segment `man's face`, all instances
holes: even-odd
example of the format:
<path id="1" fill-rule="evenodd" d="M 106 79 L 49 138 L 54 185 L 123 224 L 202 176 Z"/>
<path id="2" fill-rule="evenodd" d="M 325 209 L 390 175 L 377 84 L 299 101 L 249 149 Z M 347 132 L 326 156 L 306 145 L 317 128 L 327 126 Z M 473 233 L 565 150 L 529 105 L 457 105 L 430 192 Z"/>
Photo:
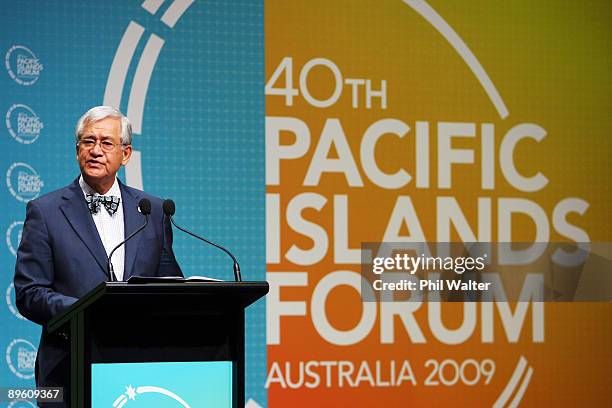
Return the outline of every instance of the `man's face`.
<path id="1" fill-rule="evenodd" d="M 126 146 L 122 148 L 120 138 L 120 119 L 109 117 L 95 122 L 91 122 L 87 124 L 80 139 L 81 141 L 88 140 L 96 140 L 95 146 L 88 148 L 82 143 L 77 146 L 77 159 L 83 176 L 86 182 L 93 187 L 95 185 L 102 186 L 106 189 L 111 187 L 116 174 L 121 166 L 127 164 L 131 155 L 131 146 Z M 102 141 L 111 142 L 116 145 L 109 151 L 105 151 L 102 146 Z"/>

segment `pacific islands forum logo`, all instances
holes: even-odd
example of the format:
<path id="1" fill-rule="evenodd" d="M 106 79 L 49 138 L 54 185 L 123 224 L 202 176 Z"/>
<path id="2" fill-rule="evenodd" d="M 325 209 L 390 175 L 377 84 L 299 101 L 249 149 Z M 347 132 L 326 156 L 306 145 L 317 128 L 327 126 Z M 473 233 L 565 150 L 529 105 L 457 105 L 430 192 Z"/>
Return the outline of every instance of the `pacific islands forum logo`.
<path id="1" fill-rule="evenodd" d="M 22 45 L 13 45 L 7 52 L 5 56 L 5 66 L 10 77 L 17 83 L 24 86 L 30 86 L 37 82 L 43 69 L 43 66 L 39 59 L 33 51 Z"/>
<path id="2" fill-rule="evenodd" d="M 9 250 L 12 255 L 15 256 L 17 255 L 17 249 L 21 240 L 23 229 L 24 221 L 15 221 L 7 228 L 6 235 L 6 243 Z"/>
<path id="3" fill-rule="evenodd" d="M 27 202 L 38 197 L 44 185 L 44 183 L 39 175 L 33 167 L 28 164 L 21 162 L 16 162 L 9 167 L 6 174 L 6 182 L 8 190 L 15 199 L 21 202 Z"/>
<path id="4" fill-rule="evenodd" d="M 35 372 L 35 365 L 37 350 L 32 343 L 24 339 L 19 338 L 11 341 L 6 350 L 6 362 L 10 370 L 16 377 L 27 380 L 34 378 Z"/>
<path id="5" fill-rule="evenodd" d="M 7 306 L 10 312 L 17 318 L 21 320 L 26 320 L 19 312 L 16 306 L 15 297 L 14 283 L 12 281 L 7 288 L 6 293 L 6 300 Z"/>
<path id="6" fill-rule="evenodd" d="M 43 122 L 40 118 L 29 106 L 22 104 L 13 104 L 6 113 L 5 121 L 8 132 L 17 142 L 24 144 L 32 144 L 38 139 L 44 126 Z"/>

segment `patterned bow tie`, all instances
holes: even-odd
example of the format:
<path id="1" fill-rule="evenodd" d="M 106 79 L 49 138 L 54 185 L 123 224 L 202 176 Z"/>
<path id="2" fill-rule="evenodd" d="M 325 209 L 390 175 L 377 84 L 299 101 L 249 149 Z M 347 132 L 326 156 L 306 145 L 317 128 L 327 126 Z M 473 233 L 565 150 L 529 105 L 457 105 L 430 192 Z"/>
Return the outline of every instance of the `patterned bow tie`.
<path id="1" fill-rule="evenodd" d="M 98 214 L 101 205 L 104 205 L 108 213 L 112 216 L 117 210 L 120 202 L 120 198 L 115 196 L 109 196 L 95 195 L 87 194 L 86 199 L 87 204 L 89 209 L 92 214 Z"/>

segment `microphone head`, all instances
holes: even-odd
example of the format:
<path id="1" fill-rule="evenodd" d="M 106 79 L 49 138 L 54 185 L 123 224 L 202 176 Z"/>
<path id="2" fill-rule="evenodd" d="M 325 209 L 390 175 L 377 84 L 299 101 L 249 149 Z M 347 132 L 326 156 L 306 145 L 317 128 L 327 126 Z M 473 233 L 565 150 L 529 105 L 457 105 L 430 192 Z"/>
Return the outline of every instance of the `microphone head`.
<path id="1" fill-rule="evenodd" d="M 162 206 L 163 207 L 163 211 L 166 216 L 173 216 L 175 213 L 175 205 L 174 201 L 170 199 L 165 199 Z"/>
<path id="2" fill-rule="evenodd" d="M 139 201 L 139 202 L 138 206 L 140 211 L 143 215 L 150 215 L 151 213 L 151 203 L 149 199 L 144 198 Z"/>

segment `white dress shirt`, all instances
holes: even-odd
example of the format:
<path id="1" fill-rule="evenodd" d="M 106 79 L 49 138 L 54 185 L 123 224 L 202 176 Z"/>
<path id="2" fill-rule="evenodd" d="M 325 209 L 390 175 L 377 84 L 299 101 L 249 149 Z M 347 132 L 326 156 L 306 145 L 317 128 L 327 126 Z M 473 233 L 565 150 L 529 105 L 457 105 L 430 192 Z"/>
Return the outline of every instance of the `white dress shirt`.
<path id="1" fill-rule="evenodd" d="M 121 191 L 116 177 L 114 183 L 110 189 L 104 196 L 116 196 L 120 198 L 120 202 L 117 211 L 111 216 L 102 204 L 99 210 L 96 214 L 92 214 L 93 219 L 107 255 L 108 256 L 114 247 L 124 240 L 124 224 L 123 203 L 121 200 Z M 116 278 L 119 282 L 123 280 L 124 272 L 125 248 L 124 244 L 115 251 L 111 260 Z M 96 195 L 100 195 L 86 183 L 81 175 L 79 179 L 79 184 L 85 196 L 88 194 Z"/>

